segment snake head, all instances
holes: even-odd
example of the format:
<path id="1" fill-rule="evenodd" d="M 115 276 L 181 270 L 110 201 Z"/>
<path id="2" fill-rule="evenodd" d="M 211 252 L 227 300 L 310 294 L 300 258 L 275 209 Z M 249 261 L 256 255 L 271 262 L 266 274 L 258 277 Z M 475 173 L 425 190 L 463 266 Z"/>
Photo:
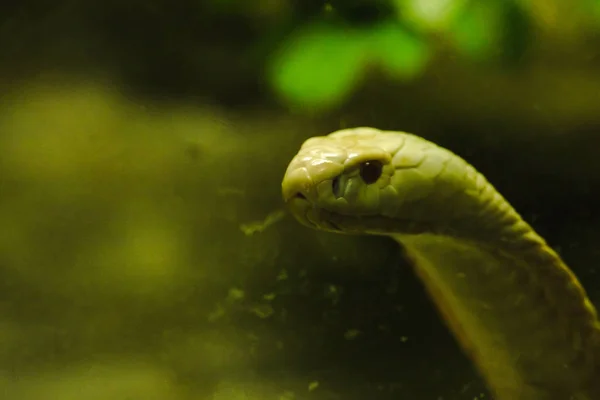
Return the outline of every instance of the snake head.
<path id="1" fill-rule="evenodd" d="M 382 131 L 372 128 L 361 127 L 341 130 L 326 136 L 314 137 L 306 140 L 288 166 L 282 184 L 283 197 L 289 209 L 299 222 L 313 228 L 344 233 L 392 234 L 428 232 L 441 229 L 451 230 L 456 221 L 475 216 L 482 210 L 482 190 L 492 186 L 467 163 L 455 154 L 415 135 L 401 132 Z"/>

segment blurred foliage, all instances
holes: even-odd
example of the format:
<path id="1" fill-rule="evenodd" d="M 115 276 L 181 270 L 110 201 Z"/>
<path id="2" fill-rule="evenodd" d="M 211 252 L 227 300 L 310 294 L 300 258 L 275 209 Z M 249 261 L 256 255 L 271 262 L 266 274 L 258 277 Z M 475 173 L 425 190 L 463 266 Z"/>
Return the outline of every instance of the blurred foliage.
<path id="1" fill-rule="evenodd" d="M 391 0 L 371 2 L 358 1 L 325 3 L 320 11 L 286 37 L 278 50 L 272 57 L 269 78 L 277 93 L 291 105 L 324 110 L 337 106 L 353 92 L 363 76 L 371 69 L 383 70 L 393 78 L 411 80 L 418 77 L 436 57 L 437 52 L 448 51 L 472 61 L 496 61 L 516 63 L 522 60 L 539 25 L 548 25 L 548 19 L 557 18 L 561 7 L 558 1 L 492 0 L 484 2 L 465 0 Z M 589 15 L 597 13 L 598 1 L 582 0 L 575 16 L 579 22 L 587 22 Z M 597 32 L 600 27 L 600 18 L 593 25 Z M 579 26 L 579 31 L 587 31 L 587 25 Z M 574 12 L 568 12 L 564 17 L 569 17 Z"/>
<path id="2" fill-rule="evenodd" d="M 598 0 L 577 0 L 574 6 L 562 0 L 492 0 L 483 2 L 472 0 L 331 0 L 284 0 L 252 1 L 233 0 L 183 1 L 169 5 L 159 2 L 107 3 L 60 2 L 52 6 L 34 3 L 8 3 L 0 14 L 0 44 L 8 61 L 0 64 L 0 84 L 39 74 L 39 67 L 110 78 L 139 94 L 163 99 L 170 96 L 193 98 L 211 97 L 226 105 L 253 105 L 258 98 L 269 104 L 273 96 L 264 88 L 268 86 L 285 105 L 326 112 L 342 105 L 374 78 L 397 87 L 405 87 L 446 69 L 448 65 L 465 64 L 478 68 L 511 67 L 518 70 L 551 53 L 540 49 L 555 48 L 555 60 L 568 60 L 578 49 L 593 52 L 600 37 Z"/>
<path id="3" fill-rule="evenodd" d="M 250 318 L 254 307 L 266 302 L 248 300 L 248 307 L 227 299 L 232 285 L 247 286 L 248 274 L 257 263 L 263 264 L 277 256 L 277 240 L 268 231 L 252 243 L 252 249 L 229 255 L 224 234 L 245 238 L 239 221 L 247 174 L 232 159 L 244 159 L 245 152 L 260 153 L 259 146 L 241 140 L 212 112 L 173 110 L 168 113 L 153 111 L 127 101 L 104 85 L 47 85 L 38 83 L 4 95 L 5 105 L 0 108 L 0 163 L 2 191 L 0 213 L 4 226 L 0 238 L 2 289 L 1 363 L 22 378 L 13 381 L 10 371 L 0 370 L 0 394 L 10 400 L 69 399 L 167 399 L 186 398 L 172 379 L 170 363 L 199 377 L 193 398 L 211 394 L 218 383 L 202 376 L 250 363 L 252 342 L 247 332 L 233 330 L 228 322 L 236 309 Z M 246 265 L 249 270 L 235 275 L 226 265 Z M 179 329 L 193 322 L 201 326 L 184 332 Z M 219 174 L 206 174 L 207 170 L 221 170 Z M 215 309 L 223 310 L 215 317 Z"/>
<path id="4" fill-rule="evenodd" d="M 286 99 L 301 106 L 324 108 L 339 104 L 342 98 L 348 95 L 356 83 L 364 74 L 364 69 L 374 63 L 384 68 L 389 75 L 398 78 L 411 79 L 423 69 L 428 57 L 428 50 L 426 46 L 398 25 L 388 22 L 379 24 L 369 30 L 346 28 L 324 23 L 307 27 L 287 42 L 283 53 L 275 57 L 270 75 L 275 86 Z M 395 52 L 399 48 L 403 48 L 403 52 Z"/>

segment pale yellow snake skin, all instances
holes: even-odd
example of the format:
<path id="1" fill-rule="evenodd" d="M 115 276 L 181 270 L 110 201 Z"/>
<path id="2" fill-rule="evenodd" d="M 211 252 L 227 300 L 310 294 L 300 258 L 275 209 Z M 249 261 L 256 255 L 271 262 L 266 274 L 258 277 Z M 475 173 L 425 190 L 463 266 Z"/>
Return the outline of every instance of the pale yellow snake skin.
<path id="1" fill-rule="evenodd" d="M 283 197 L 295 217 L 302 223 L 313 228 L 340 233 L 385 235 L 393 238 L 404 247 L 416 271 L 447 324 L 498 400 L 600 400 L 600 326 L 595 309 L 577 279 L 561 259 L 479 172 L 464 160 L 451 152 L 415 135 L 363 127 L 338 131 L 326 136 L 308 139 L 290 163 L 282 183 Z"/>

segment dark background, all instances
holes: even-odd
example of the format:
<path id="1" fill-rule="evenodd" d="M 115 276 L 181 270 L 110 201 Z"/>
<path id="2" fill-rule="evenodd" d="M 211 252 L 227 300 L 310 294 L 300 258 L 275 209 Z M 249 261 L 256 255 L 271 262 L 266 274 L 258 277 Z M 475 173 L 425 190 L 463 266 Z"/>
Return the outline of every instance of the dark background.
<path id="1" fill-rule="evenodd" d="M 6 399 L 286 399 L 472 399 L 485 392 L 484 385 L 443 324 L 395 243 L 379 238 L 340 237 L 307 230 L 286 216 L 252 235 L 243 227 L 281 208 L 280 183 L 285 167 L 304 139 L 349 126 L 365 125 L 417 133 L 455 151 L 477 167 L 573 268 L 597 305 L 600 300 L 600 282 L 596 270 L 600 189 L 599 129 L 600 125 L 600 25 L 584 0 L 564 10 L 559 2 L 502 2 L 498 37 L 484 57 L 469 57 L 447 43 L 450 30 L 419 32 L 393 2 L 323 1 L 185 1 L 173 2 L 17 2 L 0 6 L 0 218 L 4 227 L 0 239 L 0 387 Z M 431 46 L 433 57 L 419 74 L 409 79 L 393 79 L 374 63 L 347 95 L 327 106 L 289 102 L 270 78 L 269 64 L 296 31 L 317 21 L 364 33 L 391 19 Z M 335 18 L 326 17 L 325 9 L 334 9 Z"/>

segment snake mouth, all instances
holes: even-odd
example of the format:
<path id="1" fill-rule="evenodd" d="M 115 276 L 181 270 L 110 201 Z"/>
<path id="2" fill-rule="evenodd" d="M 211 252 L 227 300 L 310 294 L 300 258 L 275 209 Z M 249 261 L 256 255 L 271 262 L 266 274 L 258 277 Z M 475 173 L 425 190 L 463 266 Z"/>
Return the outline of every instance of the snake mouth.
<path id="1" fill-rule="evenodd" d="M 333 219 L 328 216 L 332 213 L 316 206 L 305 197 L 301 192 L 291 197 L 286 201 L 286 206 L 292 214 L 301 224 L 313 229 L 339 233 L 346 233 L 344 229 Z M 339 217 L 334 219 L 354 218 L 354 217 L 339 215 Z"/>
<path id="2" fill-rule="evenodd" d="M 332 233 L 354 235 L 367 234 L 382 235 L 386 236 L 399 234 L 416 235 L 427 233 L 432 234 L 447 234 L 446 230 L 436 226 L 429 221 L 424 221 L 409 219 L 404 219 L 392 218 L 380 215 L 365 215 L 345 214 L 318 207 L 302 196 L 295 196 L 286 202 L 289 210 L 298 222 L 309 228 Z"/>
<path id="3" fill-rule="evenodd" d="M 365 215 L 359 216 L 351 214 L 345 214 L 318 207 L 304 197 L 300 195 L 294 196 L 286 201 L 287 207 L 296 220 L 306 227 L 322 231 L 352 235 L 369 233 L 382 235 L 389 234 L 397 228 L 397 222 L 393 219 L 377 215 Z M 376 229 L 377 226 L 384 226 L 390 228 L 385 230 Z"/>
<path id="4" fill-rule="evenodd" d="M 401 233 L 409 234 L 432 233 L 437 229 L 429 222 L 416 219 L 401 219 L 389 217 L 378 214 L 359 214 L 355 212 L 343 213 L 318 206 L 300 191 L 283 197 L 288 209 L 298 222 L 305 226 L 316 230 L 354 235 L 361 234 L 389 235 Z"/>
<path id="5" fill-rule="evenodd" d="M 299 192 L 297 193 L 293 196 L 293 198 L 301 200 L 305 200 L 308 201 L 308 200 L 305 195 Z"/>

